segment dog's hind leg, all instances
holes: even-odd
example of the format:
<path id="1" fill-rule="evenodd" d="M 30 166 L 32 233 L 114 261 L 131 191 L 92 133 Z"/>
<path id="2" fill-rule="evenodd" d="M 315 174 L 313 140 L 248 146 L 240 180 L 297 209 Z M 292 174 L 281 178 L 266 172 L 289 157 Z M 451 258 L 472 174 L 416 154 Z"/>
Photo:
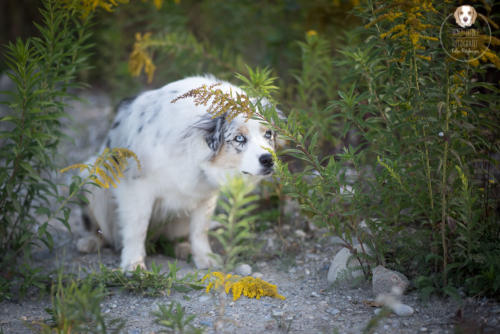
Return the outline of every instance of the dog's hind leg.
<path id="1" fill-rule="evenodd" d="M 94 219 L 91 218 L 92 214 L 86 206 L 82 212 L 82 219 L 85 229 L 89 234 L 78 239 L 76 245 L 78 251 L 84 253 L 92 253 L 97 251 L 104 245 L 104 241 L 98 234 L 98 227 Z"/>

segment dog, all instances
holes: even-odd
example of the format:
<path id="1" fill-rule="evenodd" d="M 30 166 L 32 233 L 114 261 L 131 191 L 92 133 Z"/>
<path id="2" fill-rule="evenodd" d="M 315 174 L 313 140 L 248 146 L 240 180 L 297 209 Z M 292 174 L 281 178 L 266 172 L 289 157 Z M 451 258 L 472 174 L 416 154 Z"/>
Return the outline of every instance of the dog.
<path id="1" fill-rule="evenodd" d="M 457 8 L 454 13 L 454 15 L 456 22 L 460 27 L 465 28 L 472 26 L 475 22 L 477 17 L 477 13 L 476 11 L 472 6 L 468 5 L 464 5 L 457 7 Z"/>
<path id="2" fill-rule="evenodd" d="M 275 148 L 276 136 L 269 126 L 258 120 L 239 115 L 230 121 L 223 115 L 214 118 L 207 112 L 208 106 L 196 105 L 191 98 L 174 99 L 195 88 L 215 85 L 225 93 L 245 94 L 240 88 L 209 76 L 205 77 L 192 77 L 171 83 L 159 89 L 145 92 L 135 98 L 126 100 L 119 105 L 117 114 L 101 150 L 105 147 L 123 147 L 132 150 L 138 157 L 142 166 L 140 170 L 133 164 L 129 164 L 118 187 L 108 189 L 96 188 L 87 196 L 89 202 L 84 215 L 84 224 L 95 233 L 77 241 L 77 249 L 82 252 L 93 252 L 106 243 L 121 250 L 121 269 L 133 270 L 137 267 L 145 268 L 145 244 L 148 227 L 161 226 L 161 232 L 171 239 L 189 235 L 192 257 L 196 267 L 201 269 L 217 266 L 207 236 L 220 187 L 231 177 L 241 175 L 255 182 L 271 174 L 275 166 L 270 152 Z"/>

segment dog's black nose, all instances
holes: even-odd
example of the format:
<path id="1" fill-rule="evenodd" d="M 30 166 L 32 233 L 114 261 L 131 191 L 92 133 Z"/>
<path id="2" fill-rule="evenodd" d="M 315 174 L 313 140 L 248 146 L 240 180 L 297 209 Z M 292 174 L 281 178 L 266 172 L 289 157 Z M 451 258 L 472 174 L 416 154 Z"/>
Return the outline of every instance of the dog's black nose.
<path id="1" fill-rule="evenodd" d="M 259 161 L 263 166 L 267 168 L 271 168 L 272 167 L 274 163 L 271 154 L 267 153 L 268 154 L 264 154 L 259 157 Z"/>

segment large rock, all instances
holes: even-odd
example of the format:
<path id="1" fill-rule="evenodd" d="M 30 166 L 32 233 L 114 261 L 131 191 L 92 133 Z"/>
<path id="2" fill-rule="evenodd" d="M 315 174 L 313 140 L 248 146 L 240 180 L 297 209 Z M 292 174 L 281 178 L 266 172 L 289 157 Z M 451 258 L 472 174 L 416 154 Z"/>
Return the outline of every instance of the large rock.
<path id="1" fill-rule="evenodd" d="M 328 273 L 327 279 L 330 284 L 334 283 L 338 281 L 342 281 L 351 280 L 355 278 L 361 277 L 363 274 L 360 263 L 356 258 L 351 258 L 352 255 L 349 249 L 343 247 L 335 256 L 333 260 L 330 265 Z M 355 246 L 358 252 L 362 252 L 362 248 L 360 244 Z M 366 246 L 362 247 L 367 250 Z"/>
<path id="2" fill-rule="evenodd" d="M 392 292 L 394 286 L 400 289 L 401 293 L 404 293 L 410 283 L 407 277 L 401 273 L 387 269 L 380 265 L 371 270 L 373 274 L 372 281 L 372 285 L 373 293 L 376 297 L 381 294 L 388 294 Z"/>

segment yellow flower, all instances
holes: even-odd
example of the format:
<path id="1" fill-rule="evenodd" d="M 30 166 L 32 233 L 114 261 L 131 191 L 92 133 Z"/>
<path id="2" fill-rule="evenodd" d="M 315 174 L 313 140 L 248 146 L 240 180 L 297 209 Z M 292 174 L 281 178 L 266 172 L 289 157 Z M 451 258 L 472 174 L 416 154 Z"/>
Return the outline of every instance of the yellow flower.
<path id="1" fill-rule="evenodd" d="M 148 83 L 152 82 L 156 68 L 149 53 L 147 52 L 147 48 L 155 42 L 151 40 L 151 33 L 149 32 L 142 35 L 138 32 L 135 36 L 136 40 L 133 47 L 133 50 L 129 58 L 129 70 L 133 76 L 139 76 L 143 68 L 148 77 Z"/>
<path id="2" fill-rule="evenodd" d="M 224 287 L 224 291 L 227 295 L 231 291 L 233 295 L 233 300 L 237 300 L 243 295 L 249 298 L 254 298 L 259 299 L 263 296 L 267 296 L 284 300 L 286 298 L 277 292 L 277 286 L 267 282 L 259 278 L 255 278 L 250 276 L 243 277 L 236 275 L 227 274 L 227 275 L 220 272 L 211 272 L 203 277 L 202 281 L 211 280 L 206 287 L 207 294 L 212 288 L 217 289 L 220 287 Z"/>
<path id="3" fill-rule="evenodd" d="M 308 35 L 306 36 L 316 36 L 317 34 L 318 33 L 314 30 L 308 30 L 306 34 Z"/>

